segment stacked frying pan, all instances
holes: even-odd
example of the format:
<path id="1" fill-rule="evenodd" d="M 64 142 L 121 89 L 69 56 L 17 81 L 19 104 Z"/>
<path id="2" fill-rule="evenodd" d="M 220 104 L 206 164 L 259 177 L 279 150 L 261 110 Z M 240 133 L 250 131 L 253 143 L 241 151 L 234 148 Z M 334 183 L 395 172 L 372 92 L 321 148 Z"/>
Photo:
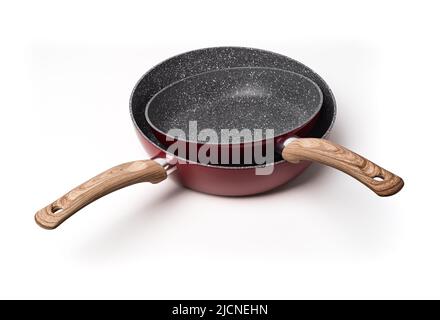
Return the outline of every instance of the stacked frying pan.
<path id="1" fill-rule="evenodd" d="M 350 175 L 381 196 L 389 196 L 398 192 L 403 186 L 402 179 L 361 156 L 339 145 L 327 140 L 336 116 L 336 103 L 330 89 L 320 76 L 304 65 L 290 58 L 274 53 L 256 49 L 236 47 L 219 47 L 192 51 L 171 58 L 159 64 L 145 74 L 135 86 L 130 101 L 130 112 L 140 140 L 151 159 L 125 163 L 114 167 L 87 181 L 36 213 L 35 219 L 42 228 L 53 229 L 83 207 L 108 193 L 139 182 L 157 183 L 165 179 L 172 172 L 183 186 L 202 192 L 226 196 L 241 196 L 262 193 L 288 182 L 300 174 L 314 161 L 337 169 Z"/>

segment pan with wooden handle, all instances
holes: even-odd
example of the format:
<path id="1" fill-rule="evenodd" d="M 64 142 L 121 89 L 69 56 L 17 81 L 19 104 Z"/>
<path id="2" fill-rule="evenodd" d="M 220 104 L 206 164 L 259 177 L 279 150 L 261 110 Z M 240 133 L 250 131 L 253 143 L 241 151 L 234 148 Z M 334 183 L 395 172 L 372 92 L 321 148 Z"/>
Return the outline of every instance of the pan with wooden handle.
<path id="1" fill-rule="evenodd" d="M 353 177 L 381 196 L 392 196 L 404 186 L 401 178 L 348 149 L 327 140 L 314 138 L 298 138 L 307 132 L 321 109 L 323 96 L 318 86 L 311 80 L 298 74 L 280 69 L 247 67 L 212 71 L 183 79 L 168 86 L 157 93 L 147 104 L 145 115 L 152 130 L 160 141 L 169 147 L 181 143 L 185 156 L 192 150 L 199 150 L 196 160 L 200 162 L 200 148 L 207 143 L 215 153 L 216 157 L 210 158 L 211 162 L 220 163 L 222 159 L 230 160 L 234 150 L 239 151 L 241 164 L 245 158 L 245 151 L 254 151 L 256 145 L 263 144 L 267 148 L 263 135 L 256 136 L 257 129 L 270 130 L 273 134 L 273 145 L 285 161 L 292 163 L 303 161 L 314 161 L 335 168 Z M 202 130 L 210 129 L 211 136 L 191 133 L 190 123 L 203 124 Z M 238 137 L 228 136 L 228 140 L 220 141 L 219 137 L 223 137 L 225 132 L 235 132 Z M 225 152 L 229 157 L 222 157 Z"/>

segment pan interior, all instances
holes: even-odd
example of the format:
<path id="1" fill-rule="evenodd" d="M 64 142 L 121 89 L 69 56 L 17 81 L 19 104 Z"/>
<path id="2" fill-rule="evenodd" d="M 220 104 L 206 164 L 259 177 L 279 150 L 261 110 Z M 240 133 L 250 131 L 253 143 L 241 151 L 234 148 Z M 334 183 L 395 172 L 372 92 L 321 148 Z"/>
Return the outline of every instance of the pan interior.
<path id="1" fill-rule="evenodd" d="M 145 113 L 147 120 L 152 128 L 166 135 L 172 129 L 179 129 L 184 131 L 187 140 L 193 142 L 204 142 L 199 135 L 189 134 L 191 121 L 197 121 L 197 131 L 208 129 L 214 130 L 218 138 L 222 137 L 222 130 L 238 130 L 249 129 L 245 135 L 240 134 L 241 142 L 251 142 L 266 138 L 266 130 L 271 129 L 276 137 L 297 130 L 313 119 L 320 110 L 323 100 L 323 96 L 319 87 L 311 80 L 299 74 L 280 69 L 256 68 L 233 68 L 208 72 L 183 79 L 168 86 L 160 91 L 148 102 Z M 261 134 L 255 134 L 257 129 L 262 129 Z"/>

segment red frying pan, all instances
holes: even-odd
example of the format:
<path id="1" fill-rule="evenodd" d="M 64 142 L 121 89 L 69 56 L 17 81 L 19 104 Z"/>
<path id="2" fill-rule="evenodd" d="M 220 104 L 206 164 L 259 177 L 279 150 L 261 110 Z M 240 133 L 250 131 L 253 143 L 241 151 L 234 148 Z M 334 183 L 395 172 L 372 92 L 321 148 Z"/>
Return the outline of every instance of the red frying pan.
<path id="1" fill-rule="evenodd" d="M 187 77 L 214 70 L 239 67 L 263 67 L 276 68 L 295 72 L 311 79 L 319 86 L 323 95 L 323 104 L 314 124 L 307 135 L 316 138 L 324 138 L 329 135 L 336 116 L 336 103 L 329 87 L 316 73 L 297 61 L 275 53 L 257 49 L 233 47 L 218 47 L 191 51 L 166 60 L 146 73 L 135 86 L 130 101 L 130 111 L 140 140 L 151 159 L 135 161 L 120 165 L 106 171 L 74 189 L 36 213 L 35 218 L 39 225 L 47 229 L 53 229 L 86 205 L 111 192 L 129 185 L 141 182 L 159 183 L 172 173 L 183 186 L 197 191 L 219 195 L 235 196 L 261 193 L 277 187 L 295 178 L 311 164 L 308 160 L 290 164 L 279 155 L 275 155 L 272 175 L 256 175 L 255 170 L 261 165 L 214 165 L 180 161 L 171 165 L 169 158 L 176 159 L 176 155 L 167 153 L 167 146 L 159 141 L 149 126 L 145 117 L 145 107 L 153 95 L 172 83 Z M 348 157 L 347 165 L 350 170 L 362 171 L 368 168 L 367 173 L 370 178 L 377 174 L 376 167 L 345 150 L 340 157 Z M 283 155 L 294 162 L 297 154 L 294 149 L 293 156 L 288 150 L 297 148 L 298 142 L 283 149 Z M 396 178 L 393 192 L 397 192 L 403 185 L 403 181 Z M 381 192 L 382 184 L 377 182 L 377 191 Z M 313 141 L 307 139 L 309 146 Z"/>
<path id="2" fill-rule="evenodd" d="M 326 140 L 305 138 L 301 139 L 292 138 L 298 131 L 307 126 L 318 113 L 322 102 L 322 94 L 318 86 L 308 78 L 285 70 L 265 68 L 233 68 L 204 73 L 181 80 L 161 90 L 150 100 L 146 108 L 147 121 L 159 139 L 169 147 L 178 146 L 179 142 L 184 146 L 183 150 L 194 150 L 205 143 L 204 139 L 209 135 L 211 148 L 200 149 L 196 159 L 193 154 L 192 160 L 204 163 L 208 160 L 217 164 L 222 158 L 224 164 L 231 164 L 229 155 L 234 149 L 238 151 L 252 150 L 252 145 L 266 141 L 252 131 L 263 128 L 274 133 L 274 143 L 271 150 L 266 150 L 267 154 L 274 153 L 273 148 L 277 148 L 284 159 L 290 162 L 313 161 L 333 167 L 346 173 L 360 181 L 379 195 L 386 196 L 394 194 L 403 182 L 400 178 L 359 155 Z M 188 127 L 192 121 L 209 131 L 198 135 Z M 218 139 L 231 131 L 235 132 L 237 139 Z M 208 150 L 215 154 L 214 158 L 205 154 Z M 177 138 L 177 142 L 170 133 L 174 132 Z M 222 156 L 224 152 L 228 153 L 227 157 Z M 245 132 L 241 136 L 238 132 Z M 243 154 L 241 158 L 243 165 Z"/>

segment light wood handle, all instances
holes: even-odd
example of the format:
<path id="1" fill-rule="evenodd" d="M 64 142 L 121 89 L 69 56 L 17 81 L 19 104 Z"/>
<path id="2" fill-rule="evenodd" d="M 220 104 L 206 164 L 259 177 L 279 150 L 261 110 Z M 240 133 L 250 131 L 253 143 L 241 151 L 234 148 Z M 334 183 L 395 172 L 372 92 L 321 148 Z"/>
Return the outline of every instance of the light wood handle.
<path id="1" fill-rule="evenodd" d="M 137 183 L 144 182 L 158 183 L 166 178 L 167 174 L 164 168 L 153 160 L 141 160 L 126 163 L 116 166 L 98 175 L 75 188 L 48 206 L 38 211 L 35 215 L 35 219 L 38 225 L 46 229 L 54 229 L 79 210 L 94 201 L 114 191 Z"/>
<path id="2" fill-rule="evenodd" d="M 380 196 L 390 196 L 400 191 L 404 184 L 403 180 L 396 175 L 386 170 L 365 158 L 337 144 L 324 139 L 310 138 L 299 138 L 289 143 L 282 151 L 282 156 L 286 161 L 294 163 L 304 160 L 317 162 L 334 168 L 344 172 L 358 180 Z"/>

